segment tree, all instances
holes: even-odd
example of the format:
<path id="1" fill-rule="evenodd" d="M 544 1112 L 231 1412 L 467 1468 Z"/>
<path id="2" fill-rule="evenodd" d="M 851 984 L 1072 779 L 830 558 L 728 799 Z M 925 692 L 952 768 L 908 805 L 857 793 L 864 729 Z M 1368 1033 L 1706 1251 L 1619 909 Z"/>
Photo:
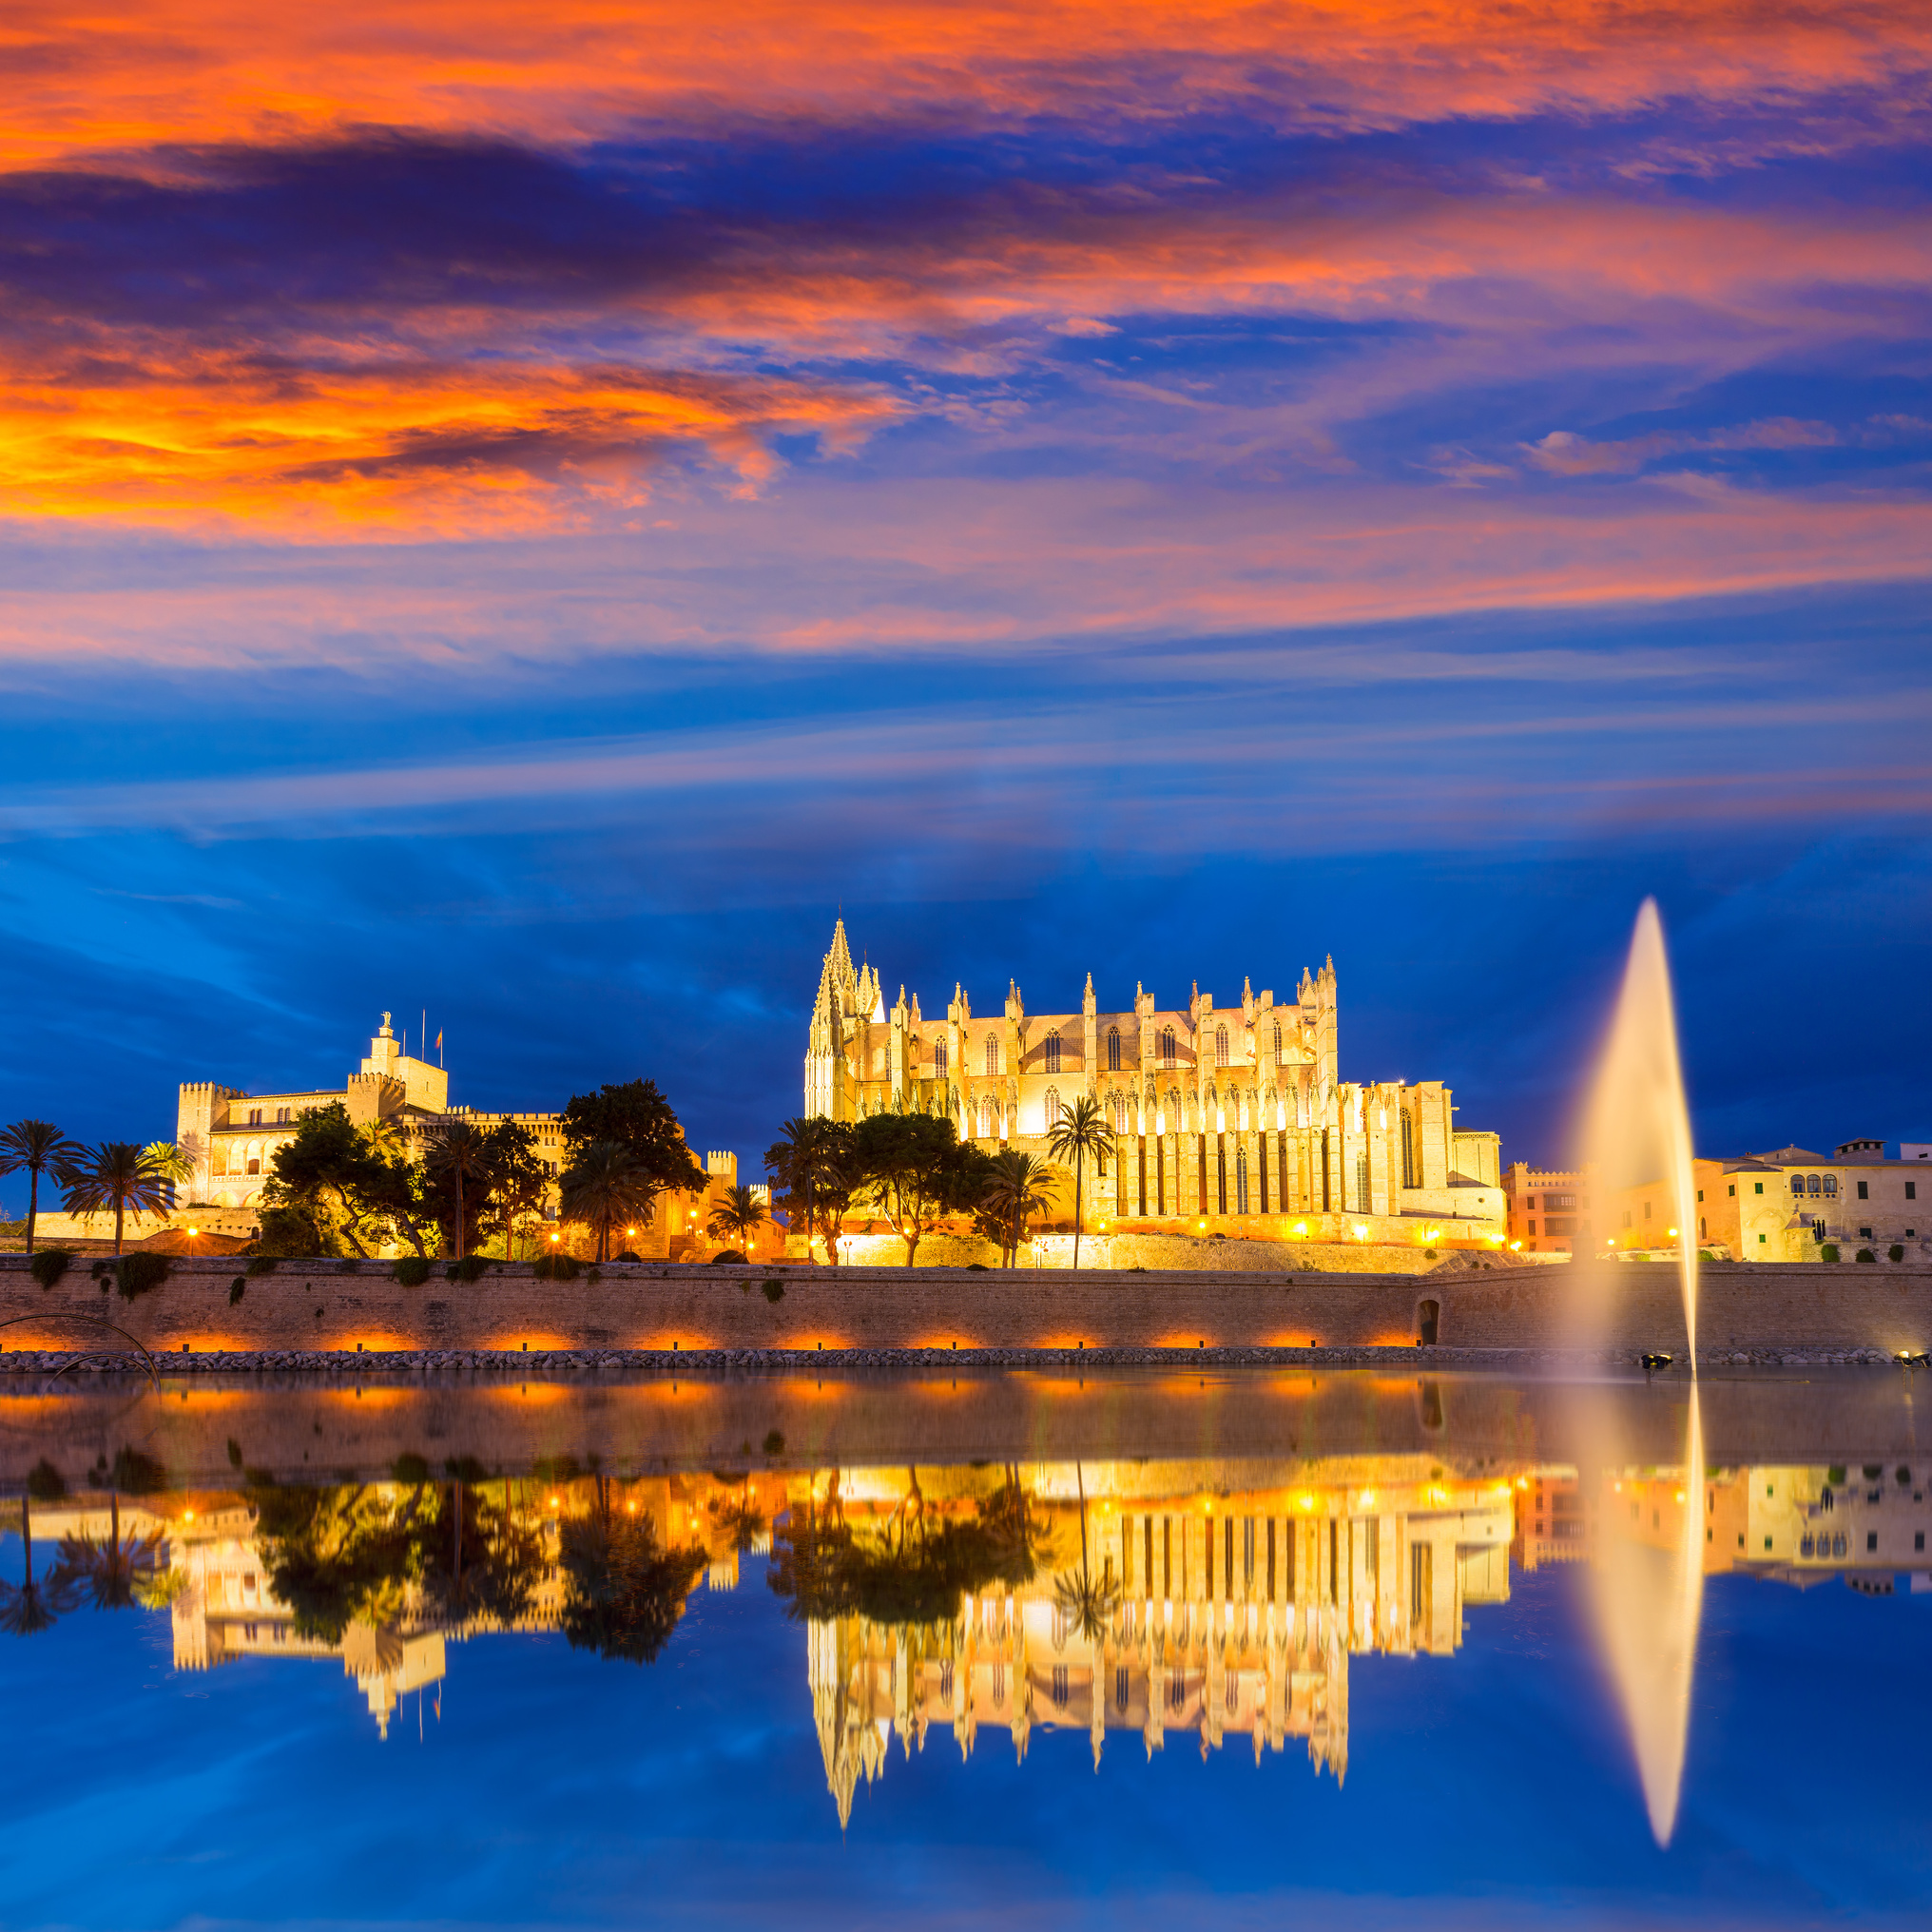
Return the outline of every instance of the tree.
<path id="1" fill-rule="evenodd" d="M 571 1161 L 594 1142 L 617 1142 L 628 1148 L 634 1167 L 651 1185 L 652 1192 L 702 1193 L 707 1183 L 706 1175 L 691 1154 L 674 1111 L 651 1080 L 636 1079 L 620 1085 L 605 1084 L 596 1094 L 572 1096 L 563 1111 L 567 1148 Z"/>
<path id="2" fill-rule="evenodd" d="M 502 1211 L 506 1260 L 514 1260 L 514 1227 L 517 1216 L 541 1208 L 549 1176 L 537 1151 L 536 1136 L 531 1129 L 515 1121 L 503 1121 L 491 1128 L 485 1135 L 485 1173 L 491 1197 Z"/>
<path id="3" fill-rule="evenodd" d="M 937 1221 L 953 1211 L 970 1211 L 987 1182 L 988 1159 L 969 1144 L 961 1144 L 951 1119 L 928 1114 L 893 1112 L 874 1115 L 855 1125 L 852 1152 L 862 1179 L 863 1189 L 906 1246 L 906 1265 L 914 1265 L 918 1244 Z"/>
<path id="4" fill-rule="evenodd" d="M 672 1550 L 660 1545 L 648 1514 L 612 1515 L 608 1478 L 595 1478 L 596 1505 L 590 1516 L 565 1520 L 559 1535 L 559 1562 L 567 1584 L 560 1624 L 572 1649 L 592 1649 L 606 1658 L 653 1663 L 676 1627 L 691 1589 L 707 1564 L 706 1551 L 697 1545 Z"/>
<path id="5" fill-rule="evenodd" d="M 54 1124 L 27 1118 L 0 1130 L 0 1176 L 26 1169 L 29 1175 L 29 1197 L 26 1246 L 29 1257 L 34 1249 L 38 1183 L 43 1172 L 51 1172 L 58 1186 L 68 1163 L 85 1152 L 80 1144 L 68 1138 Z"/>
<path id="6" fill-rule="evenodd" d="M 272 1160 L 273 1175 L 262 1190 L 264 1248 L 270 1241 L 270 1216 L 278 1220 L 277 1241 L 300 1238 L 301 1215 L 315 1227 L 321 1246 L 302 1251 L 327 1252 L 329 1227 L 338 1227 L 359 1257 L 369 1258 L 363 1236 L 367 1222 L 386 1219 L 393 1178 L 381 1154 L 351 1120 L 343 1103 L 338 1101 L 299 1115 L 294 1135 L 276 1150 Z"/>
<path id="7" fill-rule="evenodd" d="M 782 1138 L 765 1151 L 764 1165 L 768 1178 L 779 1191 L 795 1227 L 802 1218 L 806 1239 L 806 1260 L 811 1260 L 811 1242 L 817 1233 L 820 1197 L 837 1188 L 840 1152 L 850 1140 L 850 1126 L 821 1116 L 789 1118 L 782 1126 Z M 828 1240 L 828 1259 L 836 1258 Z"/>
<path id="8" fill-rule="evenodd" d="M 1052 1169 L 1039 1158 L 1022 1150 L 1006 1149 L 991 1158 L 988 1185 L 979 1201 L 1001 1232 L 1000 1247 L 1009 1265 L 1015 1265 L 1017 1247 L 1025 1240 L 1027 1227 L 1032 1217 L 1046 1210 L 1052 1203 L 1047 1188 Z"/>
<path id="9" fill-rule="evenodd" d="M 152 1170 L 173 1188 L 184 1187 L 193 1180 L 196 1169 L 195 1160 L 188 1150 L 176 1142 L 160 1140 L 145 1145 L 142 1151 Z"/>
<path id="10" fill-rule="evenodd" d="M 466 1246 L 465 1180 L 471 1181 L 473 1197 L 478 1209 L 487 1198 L 488 1150 L 486 1133 L 470 1122 L 458 1119 L 445 1123 L 429 1145 L 425 1164 L 432 1175 L 452 1185 L 454 1196 L 454 1241 L 455 1259 L 462 1259 Z"/>
<path id="11" fill-rule="evenodd" d="M 106 1142 L 70 1159 L 61 1176 L 65 1184 L 64 1204 L 68 1212 L 86 1215 L 112 1209 L 115 1219 L 115 1255 L 123 1253 L 126 1211 L 159 1213 L 167 1208 L 167 1180 L 150 1165 L 146 1152 L 136 1144 Z"/>
<path id="12" fill-rule="evenodd" d="M 161 1561 L 163 1539 L 159 1531 L 123 1540 L 120 1533 L 118 1491 L 110 1491 L 110 1535 L 105 1539 L 79 1534 L 62 1538 L 57 1573 L 73 1590 L 89 1593 L 96 1610 L 117 1610 L 132 1607 L 152 1593 L 156 1578 L 165 1568 Z"/>
<path id="13" fill-rule="evenodd" d="M 1111 1151 L 1113 1136 L 1099 1102 L 1091 1095 L 1082 1095 L 1071 1107 L 1063 1103 L 1058 1120 L 1050 1126 L 1049 1151 L 1054 1160 L 1073 1162 L 1075 1180 L 1075 1233 L 1073 1265 L 1077 1269 L 1082 1225 L 1082 1186 L 1084 1163 L 1091 1158 L 1095 1166 L 1097 1178 L 1105 1178 L 1107 1158 Z"/>
<path id="14" fill-rule="evenodd" d="M 50 1626 L 58 1615 L 74 1608 L 78 1600 L 78 1589 L 57 1565 L 53 1574 L 38 1583 L 34 1578 L 30 1496 L 22 1499 L 22 1528 L 25 1562 L 21 1585 L 0 1584 L 0 1630 L 18 1636 L 35 1634 Z"/>
<path id="15" fill-rule="evenodd" d="M 856 1146 L 855 1126 L 851 1123 L 827 1121 L 823 1154 L 815 1184 L 815 1202 L 828 1262 L 836 1262 L 838 1242 L 841 1234 L 844 1220 L 864 1187 L 864 1177 Z"/>
<path id="16" fill-rule="evenodd" d="M 744 1183 L 728 1187 L 707 1220 L 707 1231 L 716 1241 L 747 1244 L 769 1218 L 765 1207 L 756 1199 L 752 1188 Z"/>
<path id="17" fill-rule="evenodd" d="M 1112 1576 L 1110 1557 L 1099 1579 L 1092 1576 L 1083 1466 L 1076 1461 L 1081 1539 L 1080 1570 L 1054 1577 L 1055 1605 L 1070 1626 L 1090 1642 L 1098 1642 L 1123 1598 L 1123 1585 Z"/>
<path id="18" fill-rule="evenodd" d="M 597 1231 L 597 1261 L 608 1261 L 611 1227 L 648 1216 L 656 1189 L 650 1177 L 638 1163 L 630 1146 L 618 1140 L 589 1142 L 577 1153 L 562 1177 L 561 1210 L 564 1219 L 587 1222 Z"/>

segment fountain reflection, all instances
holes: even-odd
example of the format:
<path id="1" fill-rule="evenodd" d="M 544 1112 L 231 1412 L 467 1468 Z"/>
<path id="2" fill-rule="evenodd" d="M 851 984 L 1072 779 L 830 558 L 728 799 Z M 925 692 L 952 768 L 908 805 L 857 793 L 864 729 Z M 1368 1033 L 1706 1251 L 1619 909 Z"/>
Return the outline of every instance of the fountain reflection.
<path id="1" fill-rule="evenodd" d="M 1617 1005 L 1588 1110 L 1584 1144 L 1606 1199 L 1663 1176 L 1677 1233 L 1683 1321 L 1690 1377 L 1683 1455 L 1685 1494 L 1694 1498 L 1704 1487 L 1704 1450 L 1696 1375 L 1697 1266 L 1692 1150 L 1667 956 L 1657 906 L 1648 898 L 1638 913 Z M 1667 1845 L 1674 1829 L 1688 1734 L 1692 1671 L 1702 1604 L 1703 1549 L 1695 1509 L 1686 1509 L 1679 1542 L 1664 1551 L 1625 1536 L 1615 1512 L 1594 1570 L 1596 1608 L 1604 1650 L 1619 1692 L 1656 1842 Z M 1618 1424 L 1627 1411 L 1604 1400 L 1586 1402 L 1583 1413 L 1585 1459 L 1600 1470 L 1626 1468 L 1634 1459 Z M 1600 1253 L 1586 1277 L 1577 1340 L 1600 1338 L 1619 1287 L 1620 1265 Z"/>

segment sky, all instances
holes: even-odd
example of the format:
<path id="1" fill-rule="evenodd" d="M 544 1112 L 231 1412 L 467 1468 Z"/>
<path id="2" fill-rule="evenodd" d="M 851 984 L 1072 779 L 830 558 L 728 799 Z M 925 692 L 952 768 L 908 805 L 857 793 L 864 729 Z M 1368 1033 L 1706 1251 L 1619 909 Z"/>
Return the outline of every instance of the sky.
<path id="1" fill-rule="evenodd" d="M 893 991 L 1069 1009 L 1091 970 L 1102 1006 L 1274 988 L 1334 956 L 1344 1078 L 1442 1078 L 1512 1160 L 1562 1161 L 1638 902 L 1655 893 L 1671 943 L 1699 1150 L 1931 1136 L 1932 758 L 1932 18 L 1904 0 L 1256 6 L 599 5 L 496 0 L 263 10 L 208 0 L 20 0 L 0 23 L 10 94 L 0 147 L 0 1119 L 37 1114 L 89 1138 L 168 1134 L 181 1079 L 269 1089 L 339 1083 L 385 1010 L 443 1036 L 457 1102 L 546 1109 L 605 1079 L 657 1078 L 698 1146 L 758 1154 L 799 1105 L 806 1016 L 836 915 Z"/>

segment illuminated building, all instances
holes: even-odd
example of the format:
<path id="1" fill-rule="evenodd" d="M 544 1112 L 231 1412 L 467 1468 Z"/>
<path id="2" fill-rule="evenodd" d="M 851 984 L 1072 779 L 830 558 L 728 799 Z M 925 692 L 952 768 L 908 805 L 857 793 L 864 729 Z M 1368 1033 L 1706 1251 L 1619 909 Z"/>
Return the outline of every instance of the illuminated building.
<path id="1" fill-rule="evenodd" d="M 1503 1217 L 1497 1135 L 1456 1127 L 1451 1091 L 1439 1082 L 1343 1082 L 1339 1075 L 1337 983 L 1332 960 L 1302 977 L 1291 1004 L 1245 983 L 1239 1004 L 1222 1007 L 1197 988 L 1185 1008 L 1164 1009 L 1141 987 L 1130 1011 L 1100 1012 L 1090 976 L 1078 1011 L 1030 1014 L 1015 985 L 998 1015 L 979 1017 L 958 986 L 941 1017 L 927 1018 L 902 989 L 889 1009 L 876 970 L 853 965 L 841 919 L 823 963 L 804 1060 L 804 1113 L 850 1121 L 887 1111 L 925 1112 L 951 1118 L 963 1139 L 1042 1153 L 1058 1111 L 1083 1095 L 1096 1100 L 1116 1139 L 1108 1180 L 1090 1197 L 1096 1211 L 1134 1225 L 1169 1223 L 1280 1238 L 1300 1222 L 1308 1239 L 1412 1240 L 1420 1223 L 1438 1225 L 1443 1240 L 1475 1241 L 1500 1234 Z"/>

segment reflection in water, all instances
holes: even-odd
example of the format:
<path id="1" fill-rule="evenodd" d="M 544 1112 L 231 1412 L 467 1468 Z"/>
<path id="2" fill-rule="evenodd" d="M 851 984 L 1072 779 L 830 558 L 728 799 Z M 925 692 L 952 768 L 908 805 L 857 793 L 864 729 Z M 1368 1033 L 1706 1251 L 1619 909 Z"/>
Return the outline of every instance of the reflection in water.
<path id="1" fill-rule="evenodd" d="M 838 1817 L 848 1820 L 858 1788 L 945 1729 L 968 1758 L 984 1731 L 998 1732 L 1023 1762 L 1034 1730 L 1085 1731 L 1096 1765 L 1110 1738 L 1136 1734 L 1149 1756 L 1186 1736 L 1205 1754 L 1244 1739 L 1258 1761 L 1302 1739 L 1316 1770 L 1348 1768 L 1350 1659 L 1371 1653 L 1453 1655 L 1470 1609 L 1508 1601 L 1512 1568 L 1585 1561 L 1599 1575 L 1607 1655 L 1636 1706 L 1680 1714 L 1688 1699 L 1695 1620 L 1682 1604 L 1705 1574 L 1737 1570 L 1801 1585 L 1837 1575 L 1872 1593 L 1929 1583 L 1925 1472 L 1909 1465 L 1702 1467 L 1693 1391 L 1683 1464 L 1487 1462 L 1474 1471 L 1415 1454 L 928 1465 L 618 1478 L 552 1466 L 541 1477 L 281 1485 L 126 1499 L 101 1494 L 22 1509 L 35 1555 L 0 1598 L 0 1627 L 29 1634 L 84 1608 L 93 1588 L 65 1555 L 31 1581 L 48 1550 L 122 1553 L 96 1602 L 169 1611 L 178 1670 L 212 1669 L 241 1658 L 338 1659 L 384 1734 L 402 1696 L 440 1687 L 454 1644 L 511 1633 L 556 1632 L 607 1658 L 650 1662 L 672 1638 L 693 1588 L 736 1589 L 743 1555 L 768 1555 L 766 1584 L 804 1631 L 802 1675 Z M 1661 1723 L 1635 1729 L 1652 1829 L 1666 1839 L 1677 1806 L 1684 1737 Z M 1676 1591 L 1675 1622 L 1656 1614 Z"/>
<path id="2" fill-rule="evenodd" d="M 1616 1010 L 1590 1102 L 1584 1143 L 1594 1178 L 1596 1226 L 1607 1225 L 1609 1203 L 1629 1188 L 1665 1178 L 1672 1207 L 1691 1380 L 1685 1451 L 1687 1493 L 1694 1497 L 1703 1485 L 1703 1445 L 1695 1375 L 1697 1291 L 1692 1150 L 1667 956 L 1656 902 L 1646 898 L 1637 918 Z M 1656 1841 L 1667 1845 L 1674 1827 L 1688 1732 L 1691 1679 L 1702 1598 L 1702 1557 L 1692 1513 L 1678 1549 L 1664 1555 L 1613 1534 L 1596 1567 L 1596 1604 L 1604 1646 L 1622 1699 Z M 1603 1467 L 1625 1467 L 1632 1461 L 1631 1445 L 1617 1434 L 1618 1410 L 1602 1401 L 1587 1407 L 1586 1458 Z M 1596 1340 L 1617 1297 L 1620 1265 L 1600 1259 L 1586 1274 L 1588 1304 L 1578 1312 L 1579 1340 Z"/>

